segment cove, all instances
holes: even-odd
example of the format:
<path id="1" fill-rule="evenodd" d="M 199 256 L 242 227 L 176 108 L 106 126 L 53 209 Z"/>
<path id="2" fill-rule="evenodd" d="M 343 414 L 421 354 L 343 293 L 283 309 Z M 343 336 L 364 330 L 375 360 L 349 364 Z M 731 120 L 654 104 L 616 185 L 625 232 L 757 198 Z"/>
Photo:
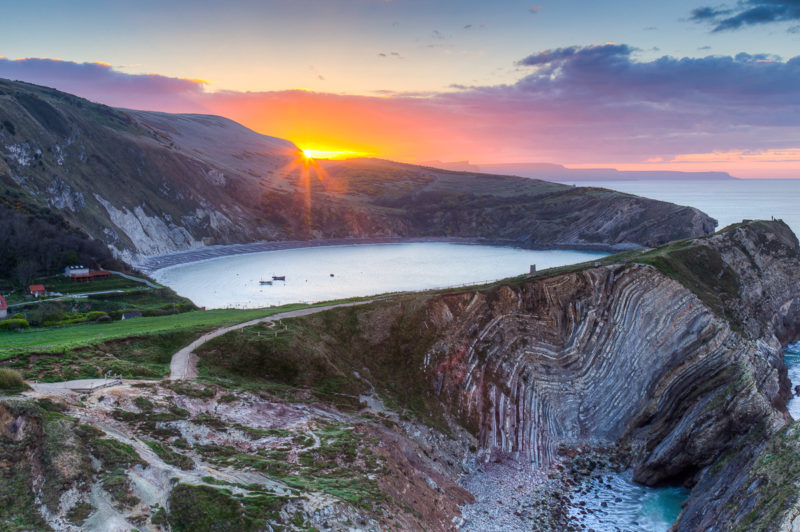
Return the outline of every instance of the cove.
<path id="1" fill-rule="evenodd" d="M 599 259 L 609 254 L 600 252 L 567 250 L 531 250 L 508 247 L 468 244 L 426 242 L 332 246 L 272 251 L 220 257 L 197 262 L 181 264 L 157 270 L 151 275 L 157 280 L 198 305 L 208 308 L 256 308 L 300 302 L 314 302 L 395 292 L 416 291 L 473 284 L 526 274 L 533 263 L 539 270 Z M 271 281 L 273 276 L 285 277 L 285 281 L 273 281 L 271 285 L 263 285 L 259 281 Z"/>

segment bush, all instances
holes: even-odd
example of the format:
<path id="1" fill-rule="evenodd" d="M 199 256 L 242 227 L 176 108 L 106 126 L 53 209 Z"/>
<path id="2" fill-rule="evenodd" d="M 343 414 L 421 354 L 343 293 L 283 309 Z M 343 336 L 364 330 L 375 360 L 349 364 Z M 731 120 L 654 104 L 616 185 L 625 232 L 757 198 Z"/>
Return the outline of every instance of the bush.
<path id="1" fill-rule="evenodd" d="M 43 323 L 55 323 L 63 321 L 67 319 L 66 313 L 60 310 L 53 310 L 44 313 L 41 319 Z"/>
<path id="2" fill-rule="evenodd" d="M 22 313 L 15 313 L 10 316 L 11 319 L 26 319 L 24 314 Z"/>
<path id="3" fill-rule="evenodd" d="M 9 390 L 15 390 L 23 388 L 24 386 L 23 378 L 19 372 L 15 370 L 7 368 L 0 368 L 0 389 Z"/>
<path id="4" fill-rule="evenodd" d="M 24 328 L 29 328 L 29 323 L 24 319 L 12 318 L 0 322 L 0 330 L 12 330 Z"/>
<path id="5" fill-rule="evenodd" d="M 100 311 L 91 311 L 86 314 L 86 320 L 89 321 L 93 321 L 97 320 L 102 317 L 106 317 L 108 316 L 106 312 Z"/>

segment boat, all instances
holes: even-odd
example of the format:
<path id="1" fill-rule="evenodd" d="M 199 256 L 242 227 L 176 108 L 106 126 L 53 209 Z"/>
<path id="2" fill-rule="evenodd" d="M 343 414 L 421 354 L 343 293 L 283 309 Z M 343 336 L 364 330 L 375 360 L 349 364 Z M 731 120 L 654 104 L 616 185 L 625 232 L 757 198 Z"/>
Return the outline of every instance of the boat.
<path id="1" fill-rule="evenodd" d="M 273 281 L 284 281 L 284 283 L 286 279 L 285 276 L 281 276 L 273 275 L 272 278 Z"/>
<path id="2" fill-rule="evenodd" d="M 269 280 L 260 280 L 259 283 L 261 285 L 272 285 L 273 281 Z"/>

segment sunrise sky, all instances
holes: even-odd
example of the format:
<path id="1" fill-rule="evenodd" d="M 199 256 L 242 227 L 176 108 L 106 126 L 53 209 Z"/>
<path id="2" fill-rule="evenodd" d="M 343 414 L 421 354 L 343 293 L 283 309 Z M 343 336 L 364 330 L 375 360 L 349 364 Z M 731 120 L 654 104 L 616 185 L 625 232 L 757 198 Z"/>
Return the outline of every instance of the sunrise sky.
<path id="1" fill-rule="evenodd" d="M 117 1 L 24 1 L 3 5 L 3 30 L 0 34 L 0 76 L 47 85 L 113 106 L 179 112 L 223 114 L 260 132 L 289 139 L 305 149 L 349 152 L 405 161 L 551 162 L 574 166 L 610 166 L 625 169 L 724 170 L 741 177 L 800 177 L 800 0 L 688 1 L 638 0 L 624 1 L 568 0 L 528 2 L 451 0 Z"/>

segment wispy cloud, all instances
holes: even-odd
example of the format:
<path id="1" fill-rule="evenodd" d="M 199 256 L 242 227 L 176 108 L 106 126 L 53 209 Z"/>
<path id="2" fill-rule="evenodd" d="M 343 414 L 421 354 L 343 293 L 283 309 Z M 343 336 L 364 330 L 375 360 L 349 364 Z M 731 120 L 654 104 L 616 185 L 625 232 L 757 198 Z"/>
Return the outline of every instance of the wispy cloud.
<path id="1" fill-rule="evenodd" d="M 800 20 L 800 0 L 740 0 L 733 8 L 726 5 L 716 7 L 706 6 L 694 9 L 691 13 L 691 21 L 712 24 L 712 32 L 717 32 L 740 29 L 745 26 L 759 25 L 780 22 Z"/>

